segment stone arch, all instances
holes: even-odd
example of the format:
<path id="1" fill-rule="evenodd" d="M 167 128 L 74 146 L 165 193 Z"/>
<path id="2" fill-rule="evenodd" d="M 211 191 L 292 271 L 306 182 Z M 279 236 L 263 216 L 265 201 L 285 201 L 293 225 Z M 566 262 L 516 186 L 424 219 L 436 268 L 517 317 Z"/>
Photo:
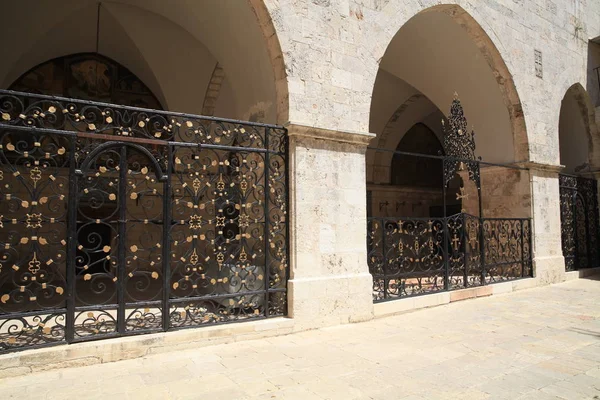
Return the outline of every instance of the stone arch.
<path id="1" fill-rule="evenodd" d="M 285 123 L 289 121 L 289 94 L 286 68 L 282 49 L 276 29 L 271 16 L 271 13 L 264 0 L 248 0 L 257 19 L 263 35 L 265 39 L 268 53 L 270 58 L 275 80 L 275 85 L 277 97 L 277 122 L 281 124 Z"/>
<path id="2" fill-rule="evenodd" d="M 490 37 L 478 22 L 466 11 L 461 7 L 457 5 L 438 5 L 423 11 L 424 12 L 431 12 L 435 11 L 442 12 L 452 17 L 456 23 L 460 25 L 468 34 L 479 49 L 481 53 L 485 58 L 496 79 L 509 115 L 511 124 L 514 143 L 515 161 L 527 161 L 529 158 L 529 143 L 527 135 L 526 125 L 521 102 L 512 76 L 498 49 Z"/>
<path id="3" fill-rule="evenodd" d="M 379 149 L 396 150 L 409 130 L 415 125 L 420 123 L 428 127 L 437 137 L 440 141 L 442 140 L 441 121 L 444 116 L 428 98 L 421 93 L 415 93 L 404 100 L 388 119 L 380 133 L 372 142 L 372 146 Z M 367 176 L 369 182 L 378 183 L 390 181 L 391 166 L 393 157 L 393 153 L 389 151 L 377 150 L 367 152 L 366 156 L 367 160 Z"/>
<path id="4" fill-rule="evenodd" d="M 565 173 L 583 173 L 597 171 L 600 167 L 600 137 L 596 121 L 595 109 L 587 92 L 580 83 L 575 83 L 566 91 L 561 103 L 559 119 L 559 139 L 560 161 L 565 167 Z"/>
<path id="5" fill-rule="evenodd" d="M 490 163 L 507 164 L 530 161 L 530 150 L 523 110 L 515 82 L 497 46 L 500 42 L 489 25 L 475 9 L 466 10 L 457 4 L 422 5 L 429 2 L 401 2 L 392 0 L 382 7 L 386 17 L 376 23 L 385 31 L 381 43 L 388 43 L 385 49 L 374 48 L 373 54 L 378 61 L 378 72 L 372 88 L 369 118 L 369 131 L 377 135 L 370 145 L 375 148 L 383 148 L 383 151 L 367 150 L 367 186 L 374 199 L 377 192 L 391 191 L 384 186 L 390 181 L 386 174 L 391 164 L 391 155 L 398 142 L 391 140 L 392 136 L 399 141 L 405 132 L 389 135 L 390 123 L 400 126 L 394 116 L 402 109 L 402 118 L 408 120 L 418 107 L 419 101 L 430 101 L 432 110 L 426 115 L 432 117 L 430 128 L 440 126 L 449 109 L 456 92 L 460 98 L 470 129 L 474 129 L 476 145 L 475 155 Z M 527 174 L 514 174 L 505 168 L 484 167 L 481 173 L 484 187 L 481 196 L 485 215 L 501 217 L 523 217 L 530 215 L 530 184 Z M 408 196 L 407 191 L 397 188 L 398 196 Z M 406 131 L 418 121 L 407 121 Z M 407 99 L 421 99 L 411 102 L 407 108 L 404 104 Z M 472 207 L 464 207 L 472 214 Z"/>
<path id="6" fill-rule="evenodd" d="M 408 157 L 398 154 L 394 154 L 391 163 L 390 184 L 400 186 L 406 186 L 417 187 L 421 186 L 430 187 L 441 187 L 443 178 L 442 160 L 433 158 L 418 158 Z M 402 152 L 424 154 L 437 156 L 443 153 L 442 145 L 436 133 L 424 123 L 420 122 L 413 125 L 405 134 L 395 150 Z"/>
<path id="7" fill-rule="evenodd" d="M 44 61 L 68 54 L 94 52 L 113 59 L 123 65 L 144 81 L 168 109 L 198 114 L 203 111 L 204 100 L 216 65 L 223 66 L 225 76 L 214 111 L 215 116 L 239 119 L 263 118 L 263 122 L 287 122 L 287 83 L 280 46 L 268 9 L 262 0 L 248 0 L 239 4 L 228 2 L 188 2 L 175 7 L 170 3 L 154 0 L 118 0 L 101 3 L 101 13 L 98 18 L 98 2 L 67 0 L 58 11 L 49 0 L 41 0 L 34 9 L 25 11 L 22 3 L 10 3 L 4 10 L 10 15 L 28 14 L 27 29 L 19 28 L 8 22 L 0 31 L 20 30 L 23 34 L 18 35 L 6 49 L 7 58 L 0 68 L 0 81 L 5 88 L 23 72 Z M 99 19 L 100 25 L 98 40 L 96 26 Z"/>
<path id="8" fill-rule="evenodd" d="M 390 13 L 390 18 L 378 23 L 389 23 L 393 26 L 398 26 L 397 30 L 386 27 L 385 31 L 389 33 L 389 39 L 387 48 L 374 48 L 374 55 L 377 59 L 380 67 L 384 66 L 392 45 L 399 35 L 403 28 L 415 20 L 429 15 L 442 14 L 449 17 L 467 35 L 471 42 L 479 51 L 480 55 L 487 65 L 500 93 L 501 101 L 506 112 L 511 136 L 513 155 L 503 160 L 495 160 L 493 161 L 512 162 L 527 161 L 529 157 L 529 145 L 522 105 L 513 78 L 496 45 L 487 32 L 493 35 L 493 29 L 484 29 L 485 21 L 478 16 L 476 10 L 467 11 L 459 5 L 453 4 L 436 5 L 426 8 L 421 4 L 407 3 L 400 5 L 393 1 L 387 4 L 384 8 L 398 10 Z M 442 111 L 449 107 L 452 99 L 453 92 L 447 94 L 446 98 L 442 101 L 432 98 L 429 94 L 425 93 Z M 406 16 L 407 9 L 413 16 L 407 20 Z M 467 106 L 469 101 L 461 96 L 463 103 Z M 440 69 L 444 69 L 444 63 L 439 63 Z M 394 22 L 394 18 L 398 21 L 407 21 L 403 23 Z M 471 15 L 477 15 L 477 19 Z"/>

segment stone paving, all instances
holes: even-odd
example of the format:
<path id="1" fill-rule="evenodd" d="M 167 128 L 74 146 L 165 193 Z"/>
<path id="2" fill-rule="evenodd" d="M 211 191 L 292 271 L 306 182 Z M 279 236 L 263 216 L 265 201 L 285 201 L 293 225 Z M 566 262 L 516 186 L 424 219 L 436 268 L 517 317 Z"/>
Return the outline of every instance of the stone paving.
<path id="1" fill-rule="evenodd" d="M 166 353 L 127 361 L 38 373 L 20 377 L 0 380 L 0 398 L 5 399 L 167 399 L 345 399 L 600 399 L 600 280 L 583 279 L 552 286 L 461 302 L 368 322 L 294 334 L 287 336 L 206 347 L 195 350 Z"/>

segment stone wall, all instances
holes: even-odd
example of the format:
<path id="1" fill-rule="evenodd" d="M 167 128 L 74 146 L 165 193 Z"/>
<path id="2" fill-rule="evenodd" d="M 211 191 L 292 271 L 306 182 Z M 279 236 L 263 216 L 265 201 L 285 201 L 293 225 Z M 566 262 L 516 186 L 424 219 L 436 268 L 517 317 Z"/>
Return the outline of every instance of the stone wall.
<path id="1" fill-rule="evenodd" d="M 481 183 L 482 209 L 484 218 L 531 218 L 531 190 L 530 173 L 526 170 L 495 166 L 482 166 L 480 171 Z M 469 196 L 463 199 L 463 207 L 468 214 L 475 215 L 479 215 L 479 201 L 476 187 L 468 178 L 466 170 L 459 173 L 464 181 L 465 193 Z"/>
<path id="2" fill-rule="evenodd" d="M 307 125 L 350 131 L 368 131 L 370 100 L 379 62 L 392 38 L 407 21 L 421 11 L 437 5 L 440 1 L 424 0 L 266 0 L 282 49 L 288 77 L 290 106 L 289 119 Z M 444 2 L 458 5 L 468 13 L 482 28 L 506 65 L 508 74 L 495 70 L 500 85 L 507 85 L 506 77 L 512 78 L 520 100 L 512 112 L 523 114 L 531 160 L 549 164 L 558 164 L 558 118 L 561 101 L 567 89 L 577 81 L 586 86 L 588 39 L 599 35 L 600 4 L 592 1 L 580 2 L 541 0 L 488 0 L 474 3 L 462 0 Z M 536 78 L 534 56 L 535 49 L 542 51 L 543 78 Z M 474 32 L 474 39 L 483 42 L 485 38 L 477 38 Z M 464 24 L 465 29 L 472 30 L 470 24 Z"/>
<path id="3" fill-rule="evenodd" d="M 557 170 L 560 161 L 558 126 L 561 102 L 569 87 L 577 83 L 586 88 L 588 65 L 588 38 L 600 36 L 600 3 L 592 1 L 512 0 L 490 0 L 471 2 L 464 0 L 447 0 L 441 5 L 435 0 L 264 0 L 281 46 L 289 91 L 289 120 L 302 125 L 333 130 L 352 137 L 356 132 L 368 132 L 372 93 L 380 62 L 389 44 L 400 28 L 415 15 L 430 9 L 447 13 L 467 32 L 479 48 L 496 78 L 511 119 L 515 150 L 515 161 L 532 164 L 531 177 L 525 173 L 503 177 L 491 172 L 483 178 L 492 182 L 488 187 L 486 208 L 517 216 L 532 216 L 534 220 L 534 251 L 538 277 L 545 283 L 564 279 L 560 239 L 560 223 Z M 363 187 L 356 186 L 354 196 L 359 201 L 364 202 Z M 542 62 L 536 66 L 535 50 L 541 51 Z M 296 269 L 307 268 L 307 264 L 296 258 Z M 295 193 L 297 200 L 314 193 Z M 358 235 L 362 235 L 362 225 L 354 224 Z M 319 246 L 319 240 L 314 240 L 313 246 Z"/>
<path id="4" fill-rule="evenodd" d="M 366 241 L 366 197 L 365 156 L 366 144 L 372 135 L 348 135 L 338 132 L 315 129 L 298 125 L 289 125 L 290 140 L 291 206 L 291 278 L 288 285 L 289 313 L 303 327 L 316 327 L 369 319 L 373 316 L 372 293 L 372 278 L 368 271 Z"/>

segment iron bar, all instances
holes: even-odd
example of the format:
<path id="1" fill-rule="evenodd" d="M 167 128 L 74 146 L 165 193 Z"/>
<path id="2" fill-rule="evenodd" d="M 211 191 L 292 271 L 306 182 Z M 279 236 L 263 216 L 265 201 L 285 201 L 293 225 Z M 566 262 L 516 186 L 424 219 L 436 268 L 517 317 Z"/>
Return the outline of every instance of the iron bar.
<path id="1" fill-rule="evenodd" d="M 163 186 L 163 230 L 162 242 L 163 280 L 162 327 L 163 331 L 168 331 L 170 323 L 170 291 L 171 261 L 170 253 L 171 245 L 171 231 L 173 224 L 173 220 L 171 214 L 171 188 L 172 176 L 173 154 L 172 147 L 168 145 L 167 152 L 167 163 L 166 170 L 167 178 Z"/>
<path id="2" fill-rule="evenodd" d="M 127 222 L 126 205 L 127 179 L 127 147 L 123 146 L 120 148 L 119 169 L 118 198 L 119 204 L 118 244 L 118 259 L 116 267 L 117 269 L 116 273 L 118 282 L 117 286 L 117 299 L 118 303 L 117 324 L 117 333 L 125 333 L 125 293 L 126 259 L 126 238 Z"/>
<path id="3" fill-rule="evenodd" d="M 444 290 L 450 290 L 450 271 L 448 249 L 450 242 L 448 227 L 448 223 L 446 205 L 447 184 L 446 184 L 445 179 L 442 185 L 442 197 L 444 229 L 444 241 L 443 252 L 444 274 Z M 447 169 L 446 162 L 445 158 L 442 162 L 442 177 Z"/>
<path id="4" fill-rule="evenodd" d="M 526 261 L 525 254 L 525 249 L 524 251 L 525 246 L 524 239 L 525 241 L 524 235 L 525 231 L 524 222 L 522 221 L 520 222 L 521 226 L 521 241 L 520 239 L 521 245 L 521 276 L 525 276 L 525 265 Z"/>
<path id="5" fill-rule="evenodd" d="M 67 228 L 68 232 L 67 243 L 68 248 L 67 251 L 66 270 L 67 282 L 67 302 L 66 325 L 66 340 L 68 344 L 74 341 L 74 335 L 75 297 L 76 267 L 75 269 L 76 257 L 77 225 L 77 208 L 73 206 L 68 208 L 68 214 Z M 78 179 L 74 172 L 76 167 L 75 153 L 76 141 L 74 136 L 70 136 L 69 139 L 71 151 L 69 153 L 69 174 L 71 178 L 69 181 L 69 199 L 74 199 L 77 195 L 77 191 Z"/>
<path id="6" fill-rule="evenodd" d="M 269 188 L 270 184 L 269 180 L 270 174 L 270 163 L 269 154 L 267 151 L 264 155 L 264 164 L 265 164 L 264 181 L 265 194 L 264 209 L 264 245 L 265 276 L 270 276 L 269 272 L 270 268 L 269 261 L 270 243 L 272 239 L 270 237 L 269 214 L 270 192 Z M 264 312 L 267 319 L 269 316 L 269 279 L 264 279 L 265 291 L 264 295 L 265 299 L 264 302 L 265 306 Z M 268 127 L 265 136 L 265 148 L 269 149 L 268 142 Z"/>
<path id="7" fill-rule="evenodd" d="M 208 121 L 221 122 L 248 126 L 270 128 L 284 130 L 285 128 L 278 125 L 254 122 L 201 115 L 144 108 L 101 102 L 49 95 L 28 93 L 4 89 L 0 89 L 0 95 L 7 95 L 19 97 L 33 98 L 38 99 L 59 102 L 64 102 L 89 106 L 116 108 L 123 110 L 135 112 L 142 112 L 152 114 L 174 117 L 178 117 L 192 119 L 200 119 Z"/>
<path id="8" fill-rule="evenodd" d="M 531 170 L 527 167 L 522 167 L 509 163 L 496 163 L 488 162 L 480 160 L 475 160 L 457 157 L 448 156 L 444 155 L 437 155 L 417 153 L 396 150 L 392 149 L 380 148 L 368 147 L 367 150 L 379 152 L 385 152 L 408 156 L 427 158 L 443 160 L 447 160 L 451 161 L 467 163 L 476 163 L 480 165 L 494 167 L 501 167 L 509 169 L 528 171 Z"/>

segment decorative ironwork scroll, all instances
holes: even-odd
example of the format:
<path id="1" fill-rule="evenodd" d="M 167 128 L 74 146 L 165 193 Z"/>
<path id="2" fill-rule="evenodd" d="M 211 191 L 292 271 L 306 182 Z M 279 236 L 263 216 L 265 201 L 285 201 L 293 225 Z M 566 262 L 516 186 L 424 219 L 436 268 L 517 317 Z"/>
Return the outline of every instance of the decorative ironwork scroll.
<path id="1" fill-rule="evenodd" d="M 442 220 L 436 219 L 411 219 L 406 221 L 384 218 L 369 220 L 369 259 L 370 271 L 374 278 L 374 297 L 376 301 L 385 299 L 389 297 L 398 297 L 437 292 L 444 289 L 444 224 Z"/>
<path id="2" fill-rule="evenodd" d="M 281 127 L 15 92 L 0 90 L 0 353 L 58 342 L 71 342 L 282 315 L 286 313 L 286 291 L 288 271 L 287 158 L 287 134 Z"/>
<path id="3" fill-rule="evenodd" d="M 531 219 L 482 219 L 465 214 L 458 214 L 450 217 L 435 219 L 424 219 L 412 218 L 401 220 L 389 218 L 368 218 L 368 262 L 374 281 L 373 292 L 374 302 L 441 291 L 460 289 L 532 276 L 531 251 Z M 481 237 L 484 238 L 485 262 L 481 260 Z"/>
<path id="4" fill-rule="evenodd" d="M 447 118 L 448 120 L 448 125 L 442 120 L 444 132 L 443 148 L 445 153 L 444 164 L 444 184 L 447 186 L 459 170 L 466 168 L 470 179 L 480 188 L 480 169 L 479 164 L 476 160 L 475 151 L 476 147 L 475 142 L 475 133 L 472 129 L 469 133 L 467 121 L 462 105 L 456 93 L 452 103 L 450 113 Z"/>
<path id="5" fill-rule="evenodd" d="M 600 265 L 600 252 L 599 231 L 600 227 L 598 211 L 597 186 L 597 180 L 567 175 L 559 175 L 560 192 L 561 230 L 562 249 L 567 271 L 591 267 L 596 267 Z"/>

